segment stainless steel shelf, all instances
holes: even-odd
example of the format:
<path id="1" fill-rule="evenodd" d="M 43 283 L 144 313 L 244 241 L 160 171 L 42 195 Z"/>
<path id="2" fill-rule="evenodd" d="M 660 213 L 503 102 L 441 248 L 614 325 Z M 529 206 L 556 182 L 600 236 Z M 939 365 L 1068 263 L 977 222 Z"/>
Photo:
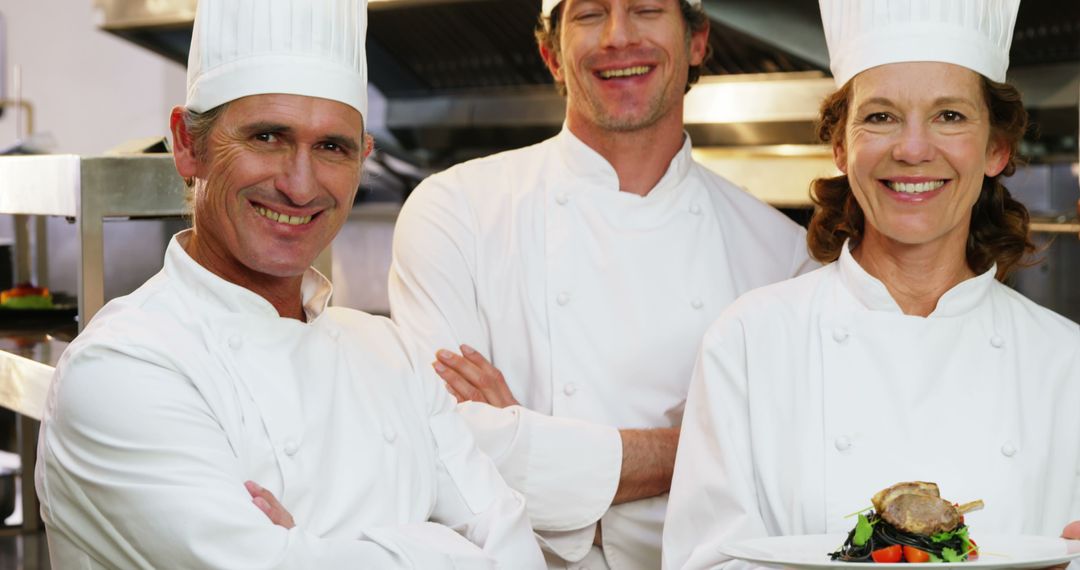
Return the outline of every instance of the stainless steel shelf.
<path id="1" fill-rule="evenodd" d="M 0 214 L 61 216 L 74 219 L 77 225 L 79 241 L 78 296 L 80 328 L 104 305 L 104 267 L 103 222 L 110 218 L 134 218 L 179 217 L 185 213 L 185 186 L 175 170 L 171 155 L 145 155 L 86 157 L 71 155 L 0 157 Z M 16 244 L 24 257 L 26 244 Z"/>
<path id="2" fill-rule="evenodd" d="M 109 219 L 177 217 L 185 213 L 185 186 L 177 174 L 170 155 L 144 155 L 89 157 L 70 155 L 0 157 L 0 213 L 13 214 L 23 219 L 27 216 L 63 216 L 77 223 L 79 260 L 77 292 L 80 330 L 104 304 L 104 265 L 103 224 Z M 21 464 L 23 519 L 22 532 L 36 532 L 40 526 L 34 482 L 37 431 L 56 362 L 67 344 L 41 333 L 27 336 L 5 334 L 0 341 L 0 405 L 18 413 L 18 452 Z M 17 258 L 29 259 L 29 245 L 24 240 L 17 243 Z M 48 253 L 42 249 L 38 254 L 39 266 Z"/>

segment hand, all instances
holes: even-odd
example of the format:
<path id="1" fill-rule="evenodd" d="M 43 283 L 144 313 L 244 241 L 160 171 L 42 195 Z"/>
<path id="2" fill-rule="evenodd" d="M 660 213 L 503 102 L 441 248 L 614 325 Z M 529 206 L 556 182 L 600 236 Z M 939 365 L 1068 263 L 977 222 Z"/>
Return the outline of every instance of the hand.
<path id="1" fill-rule="evenodd" d="M 245 481 L 245 487 L 253 499 L 253 503 L 270 519 L 273 524 L 288 529 L 294 528 L 295 524 L 292 516 L 280 503 L 272 493 L 252 481 Z"/>
<path id="2" fill-rule="evenodd" d="M 1080 540 L 1080 521 L 1074 521 L 1065 526 L 1062 534 L 1062 538 Z M 1064 564 L 1042 569 L 1043 570 L 1065 570 L 1070 564 Z"/>
<path id="3" fill-rule="evenodd" d="M 1066 525 L 1062 533 L 1062 538 L 1080 540 L 1080 521 L 1074 521 Z"/>
<path id="4" fill-rule="evenodd" d="M 436 360 L 432 365 L 436 372 L 446 383 L 447 388 L 459 402 L 468 401 L 484 402 L 500 408 L 519 404 L 507 385 L 501 372 L 479 353 L 467 345 L 460 345 L 461 356 L 445 349 L 437 351 Z"/>

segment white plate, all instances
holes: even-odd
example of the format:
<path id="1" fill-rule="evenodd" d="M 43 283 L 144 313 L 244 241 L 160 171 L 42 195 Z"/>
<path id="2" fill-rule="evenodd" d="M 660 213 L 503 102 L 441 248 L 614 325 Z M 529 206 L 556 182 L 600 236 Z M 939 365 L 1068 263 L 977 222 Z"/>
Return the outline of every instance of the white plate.
<path id="1" fill-rule="evenodd" d="M 977 560 L 955 563 L 914 564 L 904 563 L 855 563 L 830 560 L 828 554 L 838 549 L 846 539 L 847 533 L 828 535 L 783 536 L 748 539 L 720 547 L 720 552 L 727 556 L 776 568 L 811 569 L 839 568 L 844 569 L 860 568 L 895 569 L 910 568 L 917 565 L 938 568 L 958 567 L 969 568 L 1042 568 L 1063 563 L 1075 558 L 1080 558 L 1080 541 L 1038 536 L 1000 536 L 979 534 L 973 537 L 979 545 L 980 555 Z"/>

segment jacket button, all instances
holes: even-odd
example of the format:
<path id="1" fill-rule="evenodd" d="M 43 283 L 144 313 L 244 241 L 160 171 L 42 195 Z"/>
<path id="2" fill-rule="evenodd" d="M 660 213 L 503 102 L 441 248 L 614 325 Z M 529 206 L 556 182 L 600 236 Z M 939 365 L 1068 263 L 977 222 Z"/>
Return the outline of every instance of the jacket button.
<path id="1" fill-rule="evenodd" d="M 566 205 L 568 202 L 568 197 L 565 193 L 561 193 L 556 196 L 556 201 L 558 205 Z"/>
<path id="2" fill-rule="evenodd" d="M 697 215 L 701 214 L 702 210 L 700 206 L 695 203 L 690 206 L 689 211 L 692 215 Z"/>
<path id="3" fill-rule="evenodd" d="M 993 335 L 990 340 L 990 344 L 995 348 L 1002 348 L 1005 343 L 1004 339 L 998 335 Z"/>
<path id="4" fill-rule="evenodd" d="M 563 391 L 566 396 L 571 396 L 576 393 L 577 389 L 575 384 L 571 383 L 568 383 L 564 385 Z"/>
<path id="5" fill-rule="evenodd" d="M 296 440 L 290 439 L 285 442 L 283 449 L 284 453 L 289 456 L 293 456 L 297 453 L 299 449 L 299 445 Z"/>
<path id="6" fill-rule="evenodd" d="M 1011 442 L 1007 442 L 1002 445 L 1001 450 L 1002 454 L 1007 457 L 1012 457 L 1016 454 L 1018 450 Z"/>
<path id="7" fill-rule="evenodd" d="M 699 298 L 695 298 L 690 303 L 692 308 L 698 310 L 703 309 L 704 305 L 703 301 Z"/>
<path id="8" fill-rule="evenodd" d="M 842 327 L 838 327 L 833 330 L 832 335 L 833 339 L 838 343 L 843 343 L 849 336 L 848 330 Z"/>
<path id="9" fill-rule="evenodd" d="M 228 344 L 231 349 L 236 350 L 241 349 L 243 342 L 241 337 L 237 335 L 233 335 L 228 340 Z"/>
<path id="10" fill-rule="evenodd" d="M 834 441 L 834 445 L 838 451 L 846 451 L 851 448 L 852 442 L 850 438 L 846 436 L 839 436 Z"/>
<path id="11" fill-rule="evenodd" d="M 393 427 L 388 424 L 384 425 L 383 432 L 384 439 L 388 443 L 393 443 L 396 439 L 397 436 L 396 431 Z"/>
<path id="12" fill-rule="evenodd" d="M 570 300 L 570 295 L 566 292 L 561 292 L 557 295 L 556 299 L 557 305 L 564 306 L 568 304 Z"/>

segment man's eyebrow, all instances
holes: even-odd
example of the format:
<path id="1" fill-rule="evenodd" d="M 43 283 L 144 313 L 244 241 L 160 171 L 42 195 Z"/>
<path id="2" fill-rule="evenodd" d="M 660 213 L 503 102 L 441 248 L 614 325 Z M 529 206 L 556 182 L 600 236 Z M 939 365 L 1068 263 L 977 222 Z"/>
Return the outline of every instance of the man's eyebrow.
<path id="1" fill-rule="evenodd" d="M 287 125 L 283 124 L 262 121 L 248 124 L 241 126 L 239 130 L 244 137 L 264 133 L 290 134 L 293 129 Z"/>

